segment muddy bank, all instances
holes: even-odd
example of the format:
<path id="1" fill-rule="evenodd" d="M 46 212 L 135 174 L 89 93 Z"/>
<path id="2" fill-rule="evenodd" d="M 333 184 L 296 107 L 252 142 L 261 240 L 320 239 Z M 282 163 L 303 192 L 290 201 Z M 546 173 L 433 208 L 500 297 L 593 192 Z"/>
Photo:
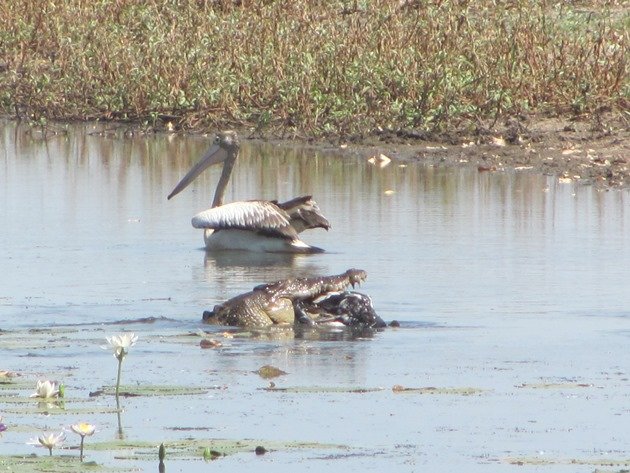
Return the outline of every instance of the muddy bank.
<path id="1" fill-rule="evenodd" d="M 421 162 L 431 166 L 474 167 L 480 172 L 529 172 L 555 176 L 563 183 L 575 183 L 594 186 L 601 190 L 630 188 L 630 114 L 609 114 L 577 120 L 571 117 L 543 118 L 535 116 L 522 116 L 492 123 L 480 122 L 474 127 L 461 127 L 452 133 L 430 133 L 419 130 L 388 130 L 382 129 L 351 136 L 316 137 L 292 133 L 285 130 L 255 130 L 231 125 L 219 126 L 220 129 L 234 128 L 245 139 L 268 142 L 280 146 L 306 146 L 315 149 L 362 156 L 366 159 L 383 155 L 396 162 Z M 155 134 L 201 133 L 210 135 L 217 130 L 174 131 L 168 116 L 152 126 L 135 122 L 113 122 L 90 134 L 101 136 L 129 138 Z M 67 134 L 67 129 L 62 121 L 42 127 L 31 127 L 31 135 L 42 136 Z"/>
<path id="2" fill-rule="evenodd" d="M 473 132 L 436 135 L 427 135 L 412 130 L 404 131 L 379 130 L 370 136 L 356 136 L 340 143 L 340 147 L 367 157 L 383 154 L 395 160 L 418 161 L 435 166 L 474 166 L 481 172 L 504 172 L 513 171 L 539 173 L 556 176 L 562 182 L 575 182 L 603 189 L 630 188 L 630 127 L 627 119 L 620 116 L 579 121 L 557 118 L 551 119 L 519 118 L 493 124 L 480 124 Z"/>

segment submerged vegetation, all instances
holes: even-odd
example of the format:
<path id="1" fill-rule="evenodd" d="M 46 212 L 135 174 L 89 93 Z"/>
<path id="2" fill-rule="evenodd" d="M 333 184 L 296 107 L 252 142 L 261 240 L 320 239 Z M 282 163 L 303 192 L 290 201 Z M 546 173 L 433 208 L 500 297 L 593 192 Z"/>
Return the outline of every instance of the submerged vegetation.
<path id="1" fill-rule="evenodd" d="M 65 1 L 8 0 L 0 5 L 0 110 L 6 114 L 39 122 L 47 120 L 99 119 L 140 121 L 152 126 L 170 124 L 177 128 L 202 128 L 221 125 L 248 126 L 261 130 L 312 135 L 358 133 L 381 128 L 432 131 L 466 127 L 482 120 L 532 113 L 571 115 L 626 109 L 629 100 L 628 65 L 630 15 L 620 1 L 539 2 L 531 0 L 497 1 L 312 1 L 277 2 L 261 0 L 153 0 L 142 2 L 129 0 Z"/>

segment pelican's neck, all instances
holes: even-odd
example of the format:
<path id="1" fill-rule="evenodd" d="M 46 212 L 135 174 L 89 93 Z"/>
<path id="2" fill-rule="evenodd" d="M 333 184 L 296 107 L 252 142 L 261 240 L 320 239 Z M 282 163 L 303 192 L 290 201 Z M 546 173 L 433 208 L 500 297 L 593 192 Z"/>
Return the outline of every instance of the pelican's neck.
<path id="1" fill-rule="evenodd" d="M 223 205 L 223 201 L 225 192 L 235 163 L 238 155 L 238 149 L 229 151 L 228 157 L 224 163 L 222 173 L 218 182 L 213 201 L 212 206 L 214 208 Z"/>

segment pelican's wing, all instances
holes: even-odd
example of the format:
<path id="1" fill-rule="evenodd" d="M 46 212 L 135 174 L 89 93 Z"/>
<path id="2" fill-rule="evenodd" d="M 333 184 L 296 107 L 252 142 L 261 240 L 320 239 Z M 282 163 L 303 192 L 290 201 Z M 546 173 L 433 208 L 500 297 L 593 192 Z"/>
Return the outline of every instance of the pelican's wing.
<path id="1" fill-rule="evenodd" d="M 251 231 L 269 236 L 279 237 L 291 240 L 297 239 L 297 234 L 291 224 L 289 215 L 271 201 L 250 201 L 235 202 L 212 208 L 195 215 L 191 221 L 194 228 L 205 228 L 217 230 L 235 229 Z"/>

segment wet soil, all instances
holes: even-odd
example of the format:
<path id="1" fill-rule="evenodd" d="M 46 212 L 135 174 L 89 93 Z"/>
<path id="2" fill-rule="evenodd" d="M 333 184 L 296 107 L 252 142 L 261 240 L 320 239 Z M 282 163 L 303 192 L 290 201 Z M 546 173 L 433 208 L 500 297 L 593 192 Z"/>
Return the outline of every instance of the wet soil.
<path id="1" fill-rule="evenodd" d="M 413 130 L 378 130 L 370 135 L 354 136 L 339 145 L 344 149 L 358 153 L 367 158 L 382 154 L 394 160 L 419 161 L 434 166 L 475 166 L 479 172 L 506 172 L 513 171 L 537 173 L 556 176 L 560 182 L 574 182 L 593 185 L 601 189 L 630 188 L 630 117 L 618 114 L 577 119 L 526 117 L 517 117 L 494 123 L 479 123 L 469 132 L 458 132 L 450 134 L 431 135 Z"/>

